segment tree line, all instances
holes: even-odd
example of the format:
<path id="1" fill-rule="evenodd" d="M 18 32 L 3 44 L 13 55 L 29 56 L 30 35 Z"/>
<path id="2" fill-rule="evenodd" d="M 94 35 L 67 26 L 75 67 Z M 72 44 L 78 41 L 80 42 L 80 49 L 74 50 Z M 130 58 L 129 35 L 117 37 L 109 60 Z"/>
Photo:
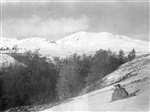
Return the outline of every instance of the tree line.
<path id="1" fill-rule="evenodd" d="M 0 72 L 0 110 L 5 110 L 13 107 L 29 105 L 35 105 L 62 101 L 68 98 L 76 96 L 87 86 L 103 78 L 103 77 L 117 69 L 120 65 L 137 57 L 134 49 L 126 56 L 123 50 L 120 50 L 119 53 L 115 53 L 110 50 L 100 50 L 95 53 L 95 55 L 91 56 L 84 55 L 80 56 L 75 54 L 67 58 L 62 59 L 55 57 L 53 61 L 41 56 L 38 52 L 34 53 L 28 52 L 23 55 L 15 54 L 11 55 L 20 62 L 24 63 L 22 66 L 18 65 L 11 66 L 7 68 L 3 68 Z"/>

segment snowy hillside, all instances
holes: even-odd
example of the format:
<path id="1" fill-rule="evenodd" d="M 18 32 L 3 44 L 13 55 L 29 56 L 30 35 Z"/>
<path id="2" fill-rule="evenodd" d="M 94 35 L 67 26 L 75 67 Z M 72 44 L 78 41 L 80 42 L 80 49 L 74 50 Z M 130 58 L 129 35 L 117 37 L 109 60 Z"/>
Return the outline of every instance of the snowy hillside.
<path id="1" fill-rule="evenodd" d="M 50 41 L 46 39 L 42 38 L 28 38 L 20 40 L 14 39 L 2 38 L 0 44 L 0 48 L 2 47 L 6 48 L 7 47 L 11 48 L 16 45 L 17 45 L 20 50 L 27 51 L 29 50 L 34 51 L 38 49 L 39 49 L 39 52 L 45 56 L 52 56 L 50 57 L 57 56 L 61 56 L 61 57 L 70 55 L 74 53 L 83 54 L 83 53 L 90 54 L 100 49 L 110 49 L 113 51 L 117 51 L 121 49 L 122 49 L 126 52 L 131 51 L 132 48 L 135 48 L 138 53 L 145 53 L 149 52 L 148 49 L 148 42 L 140 40 L 135 40 L 125 36 L 115 35 L 106 32 L 98 33 L 79 32 L 78 31 L 77 33 L 70 35 L 59 40 L 55 42 L 56 41 Z"/>
<path id="2" fill-rule="evenodd" d="M 149 74 L 146 73 L 150 73 L 150 55 L 143 55 L 145 56 L 141 56 L 132 61 L 125 64 L 124 64 L 117 69 L 119 70 L 117 70 L 112 73 L 108 75 L 103 79 L 103 82 L 105 85 L 109 85 L 116 82 L 116 81 L 120 81 L 123 80 L 128 79 L 129 82 L 129 79 L 132 80 L 136 78 L 137 78 L 141 79 L 146 77 L 148 76 L 149 78 Z"/>
<path id="3" fill-rule="evenodd" d="M 98 111 L 96 112 L 105 111 L 150 111 L 149 108 L 149 93 L 150 85 L 149 87 L 150 79 L 150 55 L 145 55 L 134 59 L 134 60 L 123 65 L 114 72 L 105 77 L 104 76 L 103 83 L 105 85 L 111 85 L 101 89 L 97 90 L 93 92 L 77 97 L 70 99 L 69 101 L 45 110 L 41 110 L 40 112 L 66 112 L 72 112 L 70 111 L 79 112 L 87 111 L 89 112 Z M 124 99 L 112 102 L 111 103 L 111 98 L 113 90 L 113 83 L 118 83 L 118 82 L 125 87 L 129 94 L 133 93 L 137 91 L 136 96 L 134 96 Z"/>
<path id="4" fill-rule="evenodd" d="M 3 67 L 8 67 L 10 65 L 14 65 L 12 64 L 18 63 L 14 58 L 6 54 L 0 54 L 0 68 Z"/>
<path id="5" fill-rule="evenodd" d="M 147 52 L 148 50 L 148 43 L 145 42 L 140 40 L 135 40 L 125 36 L 118 35 L 114 35 L 110 33 L 105 32 L 99 33 L 93 33 L 83 32 L 79 32 L 69 36 L 68 36 L 62 39 L 57 41 L 58 44 L 65 47 L 70 49 L 71 50 L 75 51 L 79 53 L 86 52 L 84 53 L 95 51 L 100 49 L 111 49 L 113 51 L 117 51 L 121 49 L 122 49 L 127 52 L 133 48 L 140 52 Z"/>

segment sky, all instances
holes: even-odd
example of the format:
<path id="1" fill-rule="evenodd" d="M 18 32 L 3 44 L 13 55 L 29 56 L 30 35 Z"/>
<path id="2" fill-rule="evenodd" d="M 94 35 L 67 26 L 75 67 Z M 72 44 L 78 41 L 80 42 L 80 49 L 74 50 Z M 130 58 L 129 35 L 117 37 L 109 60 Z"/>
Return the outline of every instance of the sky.
<path id="1" fill-rule="evenodd" d="M 77 32 L 81 31 L 94 32 L 107 32 L 115 34 L 125 35 L 132 38 L 144 40 L 149 40 L 149 5 L 148 1 L 133 0 L 128 1 L 114 0 L 94 0 L 91 1 L 87 0 L 72 0 L 68 1 L 64 0 L 59 1 L 49 0 L 44 1 L 34 0 L 1 0 L 1 15 L 0 13 L 1 34 L 0 32 L 1 37 L 13 38 L 24 39 L 22 38 L 39 37 L 46 38 L 52 40 L 57 40 L 67 35 Z"/>

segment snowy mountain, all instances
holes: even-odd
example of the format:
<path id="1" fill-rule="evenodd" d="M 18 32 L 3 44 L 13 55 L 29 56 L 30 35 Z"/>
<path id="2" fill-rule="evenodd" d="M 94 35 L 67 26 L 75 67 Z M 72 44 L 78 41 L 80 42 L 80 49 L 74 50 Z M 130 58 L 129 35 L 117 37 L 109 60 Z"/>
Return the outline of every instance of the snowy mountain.
<path id="1" fill-rule="evenodd" d="M 9 47 L 10 48 L 12 49 L 15 45 L 16 46 L 21 50 L 18 52 L 24 52 L 29 50 L 34 51 L 38 49 L 39 49 L 39 52 L 45 56 L 51 56 L 49 57 L 58 56 L 62 57 L 70 55 L 74 53 L 81 54 L 85 53 L 87 54 L 91 54 L 100 49 L 110 49 L 113 51 L 117 51 L 121 49 L 122 49 L 126 52 L 131 51 L 132 48 L 135 48 L 138 53 L 145 53 L 149 52 L 148 46 L 148 42 L 140 40 L 135 40 L 125 36 L 118 35 L 114 35 L 106 32 L 98 33 L 79 32 L 78 32 L 71 35 L 65 37 L 59 40 L 55 41 L 50 41 L 46 39 L 42 38 L 28 38 L 20 40 L 7 38 L 1 38 L 0 44 L 0 48 L 4 47 L 5 48 Z"/>
<path id="2" fill-rule="evenodd" d="M 111 49 L 113 51 L 117 51 L 121 49 L 122 49 L 127 52 L 133 48 L 137 49 L 138 52 L 147 52 L 148 50 L 148 43 L 140 40 L 135 40 L 125 36 L 118 35 L 114 35 L 110 33 L 105 32 L 99 33 L 91 33 L 83 32 L 79 32 L 72 35 L 66 37 L 62 39 L 57 41 L 58 44 L 65 47 L 71 49 L 69 50 L 74 51 L 80 53 L 86 52 L 85 53 L 89 52 L 93 52 L 100 49 Z"/>
<path id="3" fill-rule="evenodd" d="M 84 95 L 80 96 L 70 99 L 64 103 L 60 104 L 48 109 L 41 110 L 40 112 L 60 112 L 58 111 L 65 112 L 69 112 L 73 111 L 76 112 L 93 112 L 98 111 L 96 112 L 105 111 L 137 111 L 148 112 L 149 110 L 149 93 L 150 85 L 149 87 L 150 79 L 150 55 L 144 55 L 137 58 L 132 61 L 126 63 L 121 66 L 117 70 L 110 74 L 105 77 L 104 77 L 103 81 L 105 81 L 103 83 L 106 87 L 103 88 Z M 115 83 L 120 83 L 127 90 L 129 94 L 136 93 L 136 95 L 123 99 L 118 100 L 111 103 L 111 99 L 113 91 L 113 84 L 117 84 Z"/>

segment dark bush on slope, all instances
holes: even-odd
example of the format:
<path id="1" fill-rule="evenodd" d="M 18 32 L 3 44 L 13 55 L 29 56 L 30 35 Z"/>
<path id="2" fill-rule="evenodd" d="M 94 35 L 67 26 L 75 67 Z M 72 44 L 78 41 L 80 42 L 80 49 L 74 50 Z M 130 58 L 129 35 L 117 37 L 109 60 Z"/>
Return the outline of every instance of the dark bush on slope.
<path id="1" fill-rule="evenodd" d="M 89 56 L 85 56 L 85 55 L 81 57 L 81 56 L 74 55 L 65 60 L 60 68 L 59 77 L 58 81 L 57 82 L 57 91 L 59 99 L 59 100 L 63 100 L 67 98 L 77 96 L 81 90 L 85 87 L 86 84 L 85 79 L 86 78 L 90 68 L 90 58 Z"/>
<path id="2" fill-rule="evenodd" d="M 102 78 L 113 71 L 119 67 L 117 66 L 119 66 L 124 63 L 128 61 L 127 60 L 125 56 L 124 57 L 124 53 L 121 49 L 118 54 L 114 53 L 109 50 L 108 51 L 104 50 L 100 50 L 98 51 L 97 51 L 95 55 L 93 57 L 90 70 L 86 79 L 87 85 L 89 85 L 97 81 L 98 80 L 102 79 Z"/>

